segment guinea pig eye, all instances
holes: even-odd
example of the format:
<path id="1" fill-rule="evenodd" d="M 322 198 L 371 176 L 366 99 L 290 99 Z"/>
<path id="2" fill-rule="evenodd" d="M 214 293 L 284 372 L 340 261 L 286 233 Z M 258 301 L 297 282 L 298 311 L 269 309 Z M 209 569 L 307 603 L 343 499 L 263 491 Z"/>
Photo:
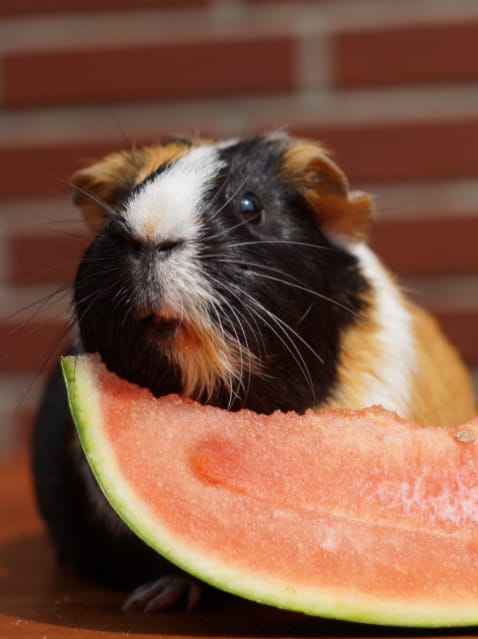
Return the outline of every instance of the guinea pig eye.
<path id="1" fill-rule="evenodd" d="M 249 223 L 256 224 L 260 223 L 263 219 L 264 209 L 260 199 L 254 194 L 250 192 L 246 192 L 242 197 L 239 204 L 239 210 L 244 220 Z"/>

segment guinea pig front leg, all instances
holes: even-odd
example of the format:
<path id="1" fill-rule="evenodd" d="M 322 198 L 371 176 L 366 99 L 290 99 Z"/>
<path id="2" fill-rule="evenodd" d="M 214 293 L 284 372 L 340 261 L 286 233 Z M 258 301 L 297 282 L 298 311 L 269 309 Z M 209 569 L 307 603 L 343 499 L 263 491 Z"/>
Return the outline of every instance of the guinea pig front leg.
<path id="1" fill-rule="evenodd" d="M 80 449 L 76 451 L 81 454 L 82 478 L 88 488 L 88 500 L 95 505 L 97 520 L 95 528 L 96 539 L 106 534 L 103 549 L 113 551 L 115 571 L 129 573 L 128 581 L 134 585 L 140 583 L 123 602 L 122 610 L 141 609 L 146 612 L 167 610 L 176 607 L 191 609 L 200 601 L 204 586 L 191 576 L 176 568 L 137 538 L 135 538 L 109 506 L 97 485 Z M 125 547 L 127 539 L 130 545 Z M 115 544 L 117 551 L 112 549 Z"/>
<path id="2" fill-rule="evenodd" d="M 128 596 L 123 605 L 123 610 L 138 609 L 142 609 L 146 612 L 166 610 L 176 606 L 180 606 L 184 605 L 187 610 L 194 608 L 200 600 L 202 595 L 202 586 L 192 577 L 182 572 L 166 574 L 154 581 L 146 583 L 138 587 Z"/>

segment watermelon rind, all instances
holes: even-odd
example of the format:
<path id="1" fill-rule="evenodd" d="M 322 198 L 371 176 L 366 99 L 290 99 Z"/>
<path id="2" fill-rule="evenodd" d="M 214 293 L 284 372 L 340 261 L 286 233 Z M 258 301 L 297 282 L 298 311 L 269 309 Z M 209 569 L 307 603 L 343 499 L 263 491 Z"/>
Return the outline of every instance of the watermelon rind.
<path id="1" fill-rule="evenodd" d="M 430 628 L 447 627 L 474 626 L 478 624 L 478 602 L 449 603 L 439 600 L 435 602 L 394 598 L 383 598 L 349 589 L 346 584 L 340 590 L 324 586 L 317 575 L 317 585 L 312 587 L 278 582 L 257 573 L 217 559 L 181 541 L 167 529 L 125 478 L 117 461 L 114 450 L 104 432 L 100 392 L 97 382 L 98 357 L 93 355 L 64 356 L 61 361 L 71 413 L 75 423 L 80 441 L 92 471 L 101 489 L 114 510 L 135 534 L 160 554 L 188 573 L 211 585 L 230 593 L 264 604 L 320 617 L 371 624 Z"/>

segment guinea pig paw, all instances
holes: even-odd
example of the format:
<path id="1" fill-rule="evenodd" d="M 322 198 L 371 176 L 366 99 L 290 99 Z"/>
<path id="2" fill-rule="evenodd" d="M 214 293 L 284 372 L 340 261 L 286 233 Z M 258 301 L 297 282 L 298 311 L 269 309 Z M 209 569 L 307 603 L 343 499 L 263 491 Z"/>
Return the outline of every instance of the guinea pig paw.
<path id="1" fill-rule="evenodd" d="M 184 574 L 167 574 L 156 580 L 142 585 L 135 589 L 127 598 L 122 607 L 123 610 L 142 609 L 146 612 L 159 611 L 164 611 L 184 603 L 187 610 L 194 608 L 198 603 L 201 598 L 202 592 L 201 586 L 195 579 L 188 575 Z"/>

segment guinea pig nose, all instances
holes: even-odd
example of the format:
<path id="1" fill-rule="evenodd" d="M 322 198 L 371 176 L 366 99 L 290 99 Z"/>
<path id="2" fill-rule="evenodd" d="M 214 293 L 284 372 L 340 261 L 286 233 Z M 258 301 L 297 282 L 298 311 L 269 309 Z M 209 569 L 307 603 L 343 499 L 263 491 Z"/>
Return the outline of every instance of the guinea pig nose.
<path id="1" fill-rule="evenodd" d="M 183 243 L 182 240 L 163 240 L 156 245 L 156 250 L 160 259 L 162 259 L 169 256 L 173 250 L 177 248 Z"/>

